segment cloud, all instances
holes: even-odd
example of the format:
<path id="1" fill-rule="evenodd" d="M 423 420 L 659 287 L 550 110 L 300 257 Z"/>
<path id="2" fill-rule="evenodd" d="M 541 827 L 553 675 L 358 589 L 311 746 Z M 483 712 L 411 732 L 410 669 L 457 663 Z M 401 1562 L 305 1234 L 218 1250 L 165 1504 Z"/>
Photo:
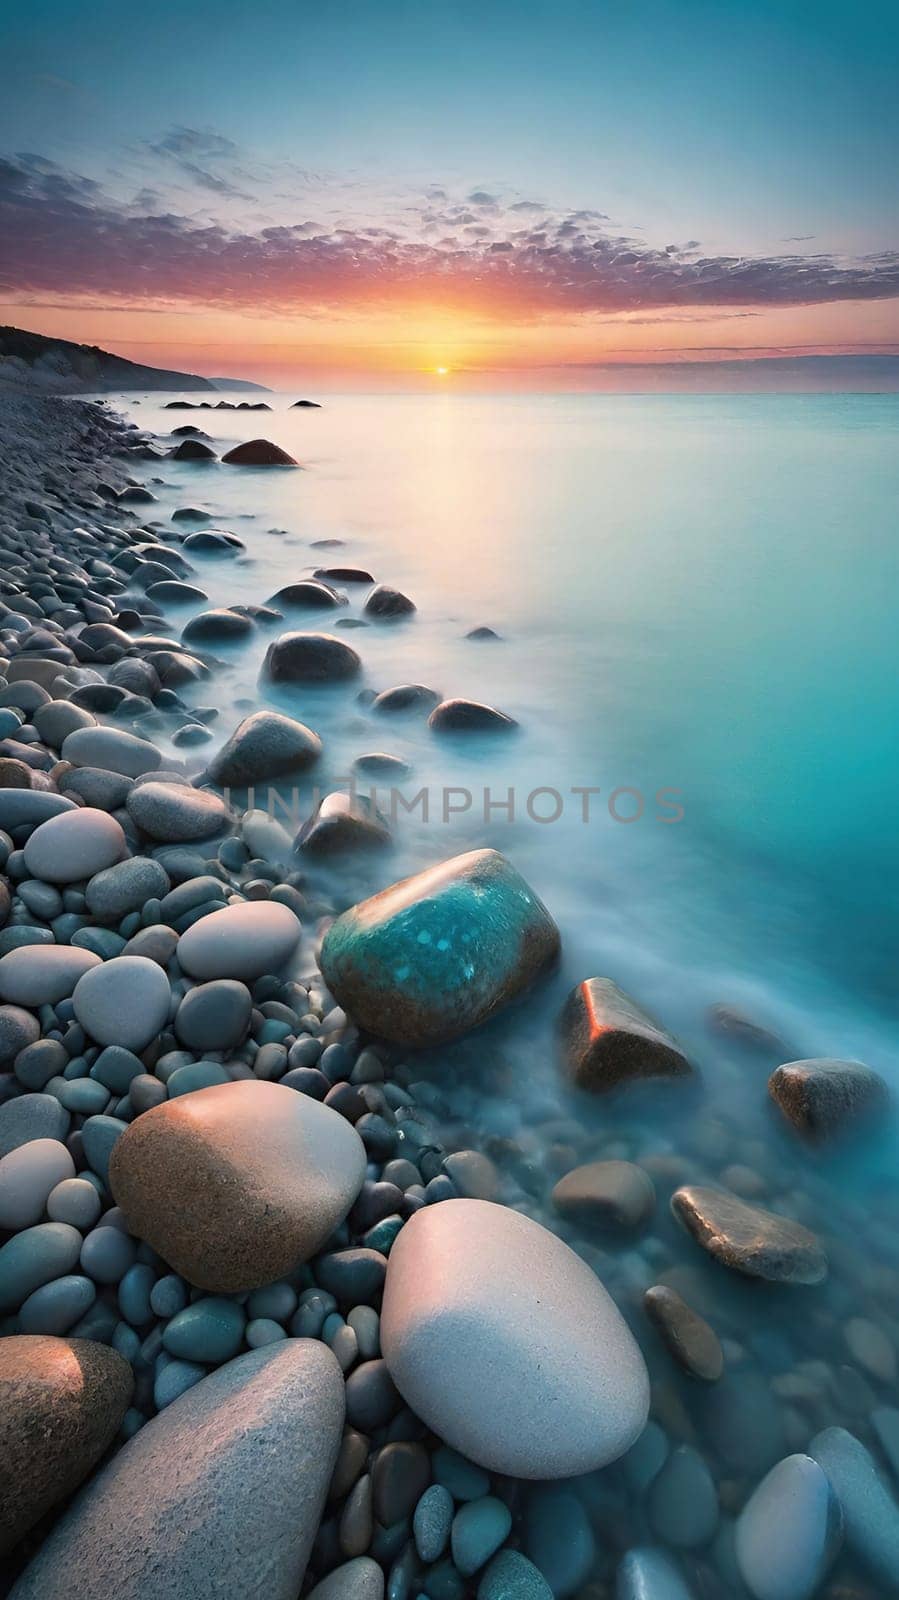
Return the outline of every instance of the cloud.
<path id="1" fill-rule="evenodd" d="M 231 141 L 207 131 L 178 127 L 153 148 L 162 167 L 172 163 L 192 184 L 228 195 L 228 219 L 199 220 L 195 208 L 160 198 L 164 184 L 145 185 L 128 199 L 113 196 L 92 178 L 67 171 L 36 155 L 0 159 L 0 275 L 8 290 L 23 296 L 88 296 L 139 305 L 194 303 L 234 309 L 302 313 L 426 305 L 519 319 L 565 316 L 791 306 L 899 296 L 899 250 L 853 259 L 799 252 L 761 257 L 704 254 L 698 241 L 658 246 L 610 230 L 608 218 L 596 210 L 556 211 L 537 202 L 475 190 L 460 200 L 441 187 L 379 205 L 377 216 L 367 215 L 353 185 L 321 187 L 319 204 L 308 187 L 283 210 L 292 220 L 268 223 L 261 208 L 253 225 L 233 203 L 245 159 Z"/>

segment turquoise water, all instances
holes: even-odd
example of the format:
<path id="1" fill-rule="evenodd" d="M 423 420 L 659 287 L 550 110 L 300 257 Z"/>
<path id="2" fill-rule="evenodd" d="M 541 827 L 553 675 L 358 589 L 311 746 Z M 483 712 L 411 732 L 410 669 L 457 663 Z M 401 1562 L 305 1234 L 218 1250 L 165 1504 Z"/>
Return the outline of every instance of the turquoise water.
<path id="1" fill-rule="evenodd" d="M 139 424 L 163 431 L 192 420 L 225 445 L 261 432 L 290 449 L 304 472 L 265 472 L 165 463 L 159 518 L 179 504 L 200 503 L 245 540 L 249 561 L 204 562 L 202 581 L 215 602 L 262 600 L 319 561 L 360 564 L 410 593 L 420 609 L 412 622 L 345 634 L 362 652 L 369 687 L 411 680 L 492 701 L 522 722 L 515 739 L 448 749 L 415 720 L 375 721 L 355 704 L 356 689 L 294 694 L 291 708 L 320 730 L 336 777 L 360 749 L 385 747 L 412 760 L 415 784 L 431 786 L 431 824 L 399 817 L 397 864 L 401 870 L 486 838 L 513 854 L 562 923 L 573 965 L 612 972 L 661 1006 L 670 993 L 671 1021 L 691 1033 L 690 1016 L 717 999 L 737 1004 L 790 1037 L 799 1053 L 849 1053 L 893 1073 L 897 903 L 895 797 L 899 775 L 899 683 L 896 636 L 899 399 L 887 396 L 578 396 L 473 398 L 443 393 L 430 398 L 332 397 L 321 411 L 287 411 L 289 396 L 270 396 L 271 414 L 165 412 L 155 396 L 130 409 Z M 262 635 L 228 664 L 227 692 L 257 697 L 256 672 L 268 638 Z M 529 821 L 525 800 L 538 786 L 558 790 L 566 805 L 557 823 Z M 632 787 L 644 796 L 645 815 L 627 825 L 609 817 L 608 795 Z M 520 820 L 483 822 L 483 786 L 501 798 L 514 786 Z M 444 783 L 471 788 L 471 813 L 439 821 Z M 679 789 L 683 821 L 663 824 L 653 797 L 659 789 Z M 601 786 L 586 826 L 572 786 Z M 463 634 L 479 623 L 495 627 L 503 642 L 475 644 Z M 624 794 L 613 803 L 619 815 L 632 815 L 639 800 Z M 310 548 L 327 537 L 346 541 L 339 551 Z M 549 815 L 558 802 L 543 795 L 533 807 Z"/>

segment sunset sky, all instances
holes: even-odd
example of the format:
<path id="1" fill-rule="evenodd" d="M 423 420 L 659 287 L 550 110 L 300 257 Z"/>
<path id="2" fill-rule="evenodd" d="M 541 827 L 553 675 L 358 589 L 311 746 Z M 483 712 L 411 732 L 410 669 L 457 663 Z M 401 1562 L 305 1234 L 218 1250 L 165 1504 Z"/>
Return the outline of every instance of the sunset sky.
<path id="1" fill-rule="evenodd" d="M 898 8 L 890 3 L 853 7 L 795 0 L 349 0 L 126 6 L 106 0 L 34 0 L 0 22 L 0 321 L 101 345 L 137 360 L 290 386 L 304 376 L 321 384 L 367 386 L 450 382 L 468 386 L 593 387 L 608 364 L 822 353 L 899 354 Z"/>

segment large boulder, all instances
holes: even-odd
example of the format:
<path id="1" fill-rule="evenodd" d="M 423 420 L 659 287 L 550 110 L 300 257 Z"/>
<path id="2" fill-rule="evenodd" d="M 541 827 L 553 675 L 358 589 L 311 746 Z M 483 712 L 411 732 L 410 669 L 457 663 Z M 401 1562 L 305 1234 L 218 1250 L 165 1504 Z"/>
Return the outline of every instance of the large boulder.
<path id="1" fill-rule="evenodd" d="M 134 1377 L 127 1361 L 115 1351 L 93 1341 L 36 1335 L 0 1338 L 0 1554 L 10 1549 L 35 1522 L 76 1488 L 110 1444 L 119 1427 L 131 1397 Z"/>
<path id="2" fill-rule="evenodd" d="M 582 981 L 569 995 L 560 1017 L 560 1032 L 564 1065 L 568 1077 L 576 1086 L 594 1093 L 601 1093 L 633 1080 L 654 1077 L 677 1077 L 692 1073 L 691 1065 L 672 1038 L 610 979 L 597 977 Z"/>
<path id="3" fill-rule="evenodd" d="M 273 682 L 321 682 L 345 680 L 356 676 L 361 669 L 361 660 L 357 652 L 340 639 L 325 633 L 303 632 L 286 632 L 268 646 L 261 675 Z"/>
<path id="4" fill-rule="evenodd" d="M 337 1359 L 321 1341 L 291 1340 L 240 1355 L 195 1385 L 139 1431 L 84 1490 L 61 1519 L 12 1591 L 20 1600 L 174 1600 L 218 1600 L 227 1594 L 245 1600 L 296 1600 L 319 1523 L 341 1438 L 344 1416 L 344 1385 Z"/>
<path id="5" fill-rule="evenodd" d="M 254 713 L 243 720 L 211 761 L 207 771 L 209 781 L 221 787 L 244 787 L 260 781 L 277 778 L 301 771 L 316 761 L 321 753 L 321 741 L 313 731 L 295 719 L 274 711 L 264 710 Z"/>
<path id="6" fill-rule="evenodd" d="M 353 1205 L 364 1179 L 366 1158 L 363 1142 L 351 1124 L 335 1111 L 281 1084 L 243 1080 L 194 1091 L 155 1107 L 136 1119 L 114 1145 L 109 1170 L 111 1189 L 132 1233 L 146 1240 L 176 1270 L 196 1286 L 217 1292 L 238 1292 L 269 1283 L 288 1274 L 317 1251 Z"/>
<path id="7" fill-rule="evenodd" d="M 409 1406 L 441 1438 L 479 1465 L 516 1478 L 547 1479 L 590 1472 L 620 1457 L 643 1432 L 649 1407 L 649 1379 L 638 1345 L 594 1272 L 555 1236 L 521 1213 L 483 1200 L 457 1199 L 422 1208 L 404 1225 L 390 1252 L 380 1325 L 382 1351 L 392 1379 Z"/>
<path id="8" fill-rule="evenodd" d="M 329 989 L 358 1024 L 383 1038 L 407 1045 L 432 1045 L 451 1039 L 479 1025 L 519 995 L 556 958 L 561 940 L 549 912 L 510 863 L 495 850 L 481 850 L 464 854 L 395 884 L 339 916 L 327 932 L 321 951 L 321 968 Z"/>

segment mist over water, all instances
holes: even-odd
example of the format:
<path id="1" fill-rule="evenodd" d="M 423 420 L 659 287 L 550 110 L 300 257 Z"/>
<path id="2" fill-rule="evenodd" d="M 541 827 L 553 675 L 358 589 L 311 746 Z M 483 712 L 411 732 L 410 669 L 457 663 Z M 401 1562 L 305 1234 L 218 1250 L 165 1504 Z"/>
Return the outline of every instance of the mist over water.
<path id="1" fill-rule="evenodd" d="M 431 819 L 398 813 L 395 850 L 365 870 L 371 888 L 470 847 L 490 843 L 508 854 L 552 910 L 563 934 L 563 966 L 547 992 L 443 1058 L 460 1093 L 476 1060 L 479 1096 L 470 1120 L 489 1127 L 511 1061 L 521 1116 L 561 1101 L 548 1026 L 565 989 L 588 974 L 610 975 L 681 1039 L 702 1070 L 704 1116 L 746 1120 L 748 1130 L 793 1151 L 766 1105 L 765 1078 L 775 1060 L 748 1069 L 745 1050 L 709 1032 L 706 1007 L 725 1001 L 782 1037 L 786 1059 L 824 1054 L 864 1059 L 899 1088 L 896 1018 L 899 713 L 896 632 L 899 396 L 592 396 L 460 397 L 447 392 L 427 397 L 331 397 L 320 411 L 286 409 L 297 395 L 267 396 L 272 412 L 165 411 L 159 395 L 121 402 L 136 423 L 165 435 L 188 420 L 207 431 L 220 452 L 236 441 L 263 435 L 286 447 L 305 471 L 255 470 L 167 461 L 146 476 L 160 503 L 145 510 L 166 525 L 176 506 L 201 506 L 247 545 L 243 558 L 196 558 L 196 578 L 214 604 L 259 603 L 318 566 L 357 565 L 410 594 L 419 610 L 410 620 L 345 631 L 333 623 L 360 614 L 366 588 L 346 585 L 351 604 L 341 612 L 295 612 L 236 648 L 217 647 L 226 666 L 188 698 L 220 706 L 219 743 L 252 704 L 283 708 L 318 730 L 326 749 L 316 779 L 326 791 L 363 751 L 388 750 L 411 763 L 405 796 L 428 787 Z M 408 681 L 490 702 L 520 720 L 511 737 L 438 739 L 422 715 L 376 716 L 356 696 Z M 362 680 L 321 690 L 257 685 L 264 649 L 279 630 L 334 630 L 362 654 Z M 861 1159 L 841 1157 L 859 1185 L 890 1171 L 895 1141 L 889 1128 Z M 618 789 L 639 790 L 646 810 L 630 824 L 611 819 L 608 798 Z M 557 790 L 565 805 L 556 822 L 530 820 L 526 800 L 536 790 Z M 471 791 L 471 808 L 442 822 L 445 786 Z M 684 819 L 672 825 L 655 794 L 678 789 Z M 516 821 L 497 809 L 484 821 L 484 789 L 499 802 L 515 793 Z M 501 641 L 469 641 L 467 631 L 490 625 Z M 630 816 L 639 802 L 625 794 L 613 804 Z M 546 794 L 532 804 L 544 816 L 557 808 Z M 193 611 L 169 609 L 172 631 Z M 573 787 L 601 789 L 586 801 Z"/>

